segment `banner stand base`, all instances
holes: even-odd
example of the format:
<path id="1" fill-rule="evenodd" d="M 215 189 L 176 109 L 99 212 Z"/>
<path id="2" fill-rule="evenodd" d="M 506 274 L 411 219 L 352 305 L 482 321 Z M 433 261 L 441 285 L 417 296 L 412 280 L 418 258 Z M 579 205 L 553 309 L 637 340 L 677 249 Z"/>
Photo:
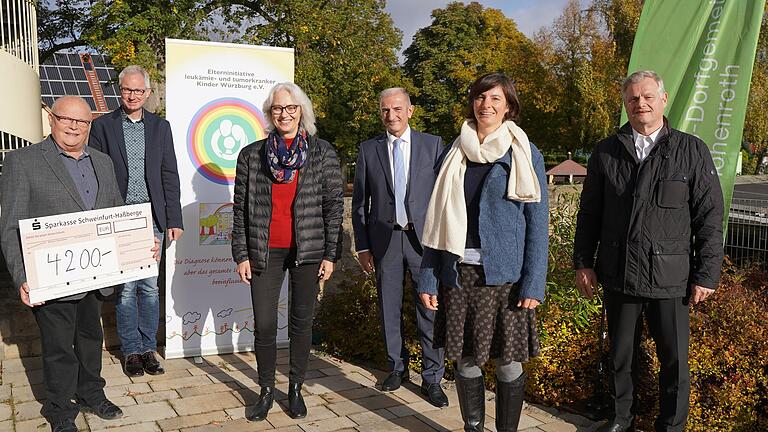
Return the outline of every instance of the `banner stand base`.
<path id="1" fill-rule="evenodd" d="M 231 354 L 237 352 L 253 352 L 253 344 L 249 344 L 247 345 L 233 345 L 209 347 L 202 349 L 199 347 L 169 351 L 166 346 L 165 360 L 194 357 L 195 363 L 198 364 L 197 359 L 213 355 Z M 277 343 L 277 349 L 289 348 L 289 340 L 279 340 Z"/>

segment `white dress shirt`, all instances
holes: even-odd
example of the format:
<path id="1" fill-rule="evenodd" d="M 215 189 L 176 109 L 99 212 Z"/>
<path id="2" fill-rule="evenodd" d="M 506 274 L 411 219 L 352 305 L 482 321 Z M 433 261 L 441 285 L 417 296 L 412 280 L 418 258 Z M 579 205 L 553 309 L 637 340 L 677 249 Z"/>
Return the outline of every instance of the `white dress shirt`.
<path id="1" fill-rule="evenodd" d="M 406 175 L 407 177 L 409 174 L 410 158 L 411 150 L 411 130 L 409 125 L 399 138 L 403 141 L 398 145 L 403 155 L 404 166 Z M 387 144 L 389 159 L 390 171 L 393 181 L 392 186 L 394 190 L 394 176 L 395 174 L 394 169 L 393 156 L 394 140 L 398 137 L 396 137 L 387 131 Z M 408 184 L 408 178 L 406 177 L 406 189 Z"/>
<path id="2" fill-rule="evenodd" d="M 654 148 L 659 137 L 660 132 L 663 126 L 663 125 L 647 136 L 641 134 L 633 129 L 633 137 L 635 145 L 636 154 L 639 160 L 641 161 L 645 159 L 653 148 Z"/>
<path id="3" fill-rule="evenodd" d="M 411 147 L 411 130 L 409 125 L 400 137 L 402 141 L 399 146 L 403 156 L 405 172 L 409 173 Z M 397 137 L 386 131 L 387 139 L 387 144 L 389 159 L 389 164 L 391 176 L 393 180 L 392 187 L 394 191 L 394 168 L 393 155 L 394 141 Z M 357 251 L 357 253 L 367 252 L 370 249 L 362 249 Z M 406 178 L 406 189 L 408 184 L 408 178 Z"/>

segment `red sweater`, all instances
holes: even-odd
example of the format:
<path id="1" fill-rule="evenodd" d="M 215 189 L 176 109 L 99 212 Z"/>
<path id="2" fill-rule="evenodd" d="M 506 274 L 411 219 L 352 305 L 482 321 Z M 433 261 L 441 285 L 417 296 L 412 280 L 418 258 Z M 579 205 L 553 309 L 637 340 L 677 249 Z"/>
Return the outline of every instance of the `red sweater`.
<path id="1" fill-rule="evenodd" d="M 293 207 L 293 203 L 296 195 L 299 171 L 291 183 L 272 183 L 272 213 L 270 227 L 269 248 L 288 248 L 295 247 Z M 293 139 L 285 139 L 286 146 L 291 146 Z"/>

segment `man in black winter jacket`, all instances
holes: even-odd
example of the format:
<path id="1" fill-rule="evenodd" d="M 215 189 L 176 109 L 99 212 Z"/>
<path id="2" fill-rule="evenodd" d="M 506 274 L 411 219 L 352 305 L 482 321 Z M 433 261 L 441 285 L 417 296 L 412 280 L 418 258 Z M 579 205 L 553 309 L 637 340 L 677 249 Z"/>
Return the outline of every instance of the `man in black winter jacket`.
<path id="1" fill-rule="evenodd" d="M 661 78 L 653 71 L 639 71 L 630 75 L 622 84 L 622 97 L 630 121 L 617 134 L 599 142 L 590 158 L 578 214 L 573 259 L 576 272 L 576 285 L 582 295 L 591 298 L 598 281 L 603 287 L 611 345 L 610 356 L 614 372 L 615 418 L 600 431 L 621 432 L 632 430 L 633 375 L 644 315 L 655 343 L 660 364 L 660 410 L 655 425 L 656 431 L 682 431 L 686 421 L 690 388 L 688 363 L 689 307 L 707 298 L 718 285 L 723 253 L 722 240 L 723 200 L 718 176 L 707 146 L 698 138 L 669 127 L 663 114 L 668 99 Z"/>

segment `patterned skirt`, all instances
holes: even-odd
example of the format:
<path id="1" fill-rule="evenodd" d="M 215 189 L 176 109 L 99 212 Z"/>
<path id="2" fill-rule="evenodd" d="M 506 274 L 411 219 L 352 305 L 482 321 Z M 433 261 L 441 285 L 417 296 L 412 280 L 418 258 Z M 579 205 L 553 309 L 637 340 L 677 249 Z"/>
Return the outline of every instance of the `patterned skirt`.
<path id="1" fill-rule="evenodd" d="M 539 354 L 539 341 L 536 326 L 535 310 L 518 308 L 519 286 L 511 284 L 499 286 L 487 286 L 482 266 L 468 265 L 458 265 L 460 289 L 441 285 L 439 296 L 439 305 L 435 325 L 435 346 L 444 347 L 446 357 L 452 360 L 458 360 L 464 357 L 474 357 L 476 364 L 482 367 L 490 358 L 501 359 L 501 365 L 514 361 L 525 362 Z"/>

